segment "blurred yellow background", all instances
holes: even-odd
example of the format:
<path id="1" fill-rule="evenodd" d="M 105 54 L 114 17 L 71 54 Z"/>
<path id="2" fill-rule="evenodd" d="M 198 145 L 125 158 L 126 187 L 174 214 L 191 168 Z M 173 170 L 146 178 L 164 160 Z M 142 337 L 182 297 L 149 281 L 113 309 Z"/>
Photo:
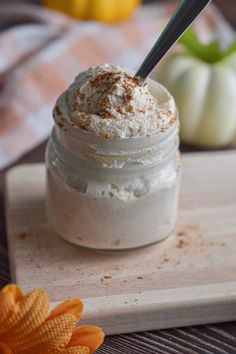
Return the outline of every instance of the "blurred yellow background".
<path id="1" fill-rule="evenodd" d="M 81 19 L 87 19 L 96 20 L 108 23 L 112 23 L 129 18 L 133 13 L 141 2 L 141 0 L 83 0 L 43 0 L 44 5 L 57 10 L 62 11 L 76 18 Z"/>

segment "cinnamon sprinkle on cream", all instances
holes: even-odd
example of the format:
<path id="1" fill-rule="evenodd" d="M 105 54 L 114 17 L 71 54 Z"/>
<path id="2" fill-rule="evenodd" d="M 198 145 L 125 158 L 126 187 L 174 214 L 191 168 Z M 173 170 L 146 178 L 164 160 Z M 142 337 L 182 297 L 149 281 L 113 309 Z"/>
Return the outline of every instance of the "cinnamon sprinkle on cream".
<path id="1" fill-rule="evenodd" d="M 87 70 L 82 72 L 76 77 L 74 83 L 59 98 L 53 112 L 56 122 L 60 126 L 60 117 L 66 118 L 64 119 L 75 128 L 109 139 L 122 139 L 136 137 L 151 136 L 152 134 L 164 132 L 172 126 L 176 120 L 176 110 L 174 101 L 172 97 L 164 87 L 150 79 L 145 83 L 119 67 L 107 64 L 92 67 Z M 152 93 L 155 92 L 155 98 Z"/>

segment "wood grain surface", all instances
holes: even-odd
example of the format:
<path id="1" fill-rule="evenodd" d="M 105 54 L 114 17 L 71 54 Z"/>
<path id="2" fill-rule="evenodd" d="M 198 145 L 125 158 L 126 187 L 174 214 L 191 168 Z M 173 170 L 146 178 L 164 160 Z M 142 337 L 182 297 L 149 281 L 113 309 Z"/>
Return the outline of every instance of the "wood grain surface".
<path id="1" fill-rule="evenodd" d="M 124 252 L 120 254 L 86 252 L 66 243 L 53 233 L 48 225 L 45 210 L 46 173 L 44 164 L 29 164 L 15 167 L 8 172 L 6 182 L 6 215 L 8 240 L 13 277 L 27 292 L 40 284 L 47 292 L 52 303 L 80 295 L 85 301 L 84 321 L 96 325 L 100 324 L 107 334 L 117 334 L 137 331 L 222 321 L 236 319 L 236 218 L 236 192 L 235 188 L 236 172 L 236 150 L 223 152 L 190 154 L 183 156 L 183 171 L 176 231 L 164 242 L 132 252 Z"/>
<path id="2" fill-rule="evenodd" d="M 107 337 L 103 346 L 98 352 L 98 354 L 183 354 L 236 354 L 236 322 L 231 322 L 214 325 L 197 326 L 184 328 L 164 330 L 157 330 L 149 332 L 144 332 L 136 334 L 128 334 L 116 336 L 111 336 Z M 7 252 L 4 214 L 3 195 L 5 170 L 0 173 L 0 287 L 9 282 L 10 278 Z M 236 4 L 235 0 L 216 0 L 214 1 L 227 18 L 232 25 L 236 28 Z M 19 160 L 17 163 L 38 162 L 43 162 L 46 142 L 44 143 Z M 29 2 L 39 2 L 39 0 L 25 0 Z M 1 0 L 1 5 L 5 0 Z M 184 152 L 189 149 L 184 148 Z M 16 0 L 21 2 L 24 0 Z M 159 0 L 151 0 L 154 2 Z"/>

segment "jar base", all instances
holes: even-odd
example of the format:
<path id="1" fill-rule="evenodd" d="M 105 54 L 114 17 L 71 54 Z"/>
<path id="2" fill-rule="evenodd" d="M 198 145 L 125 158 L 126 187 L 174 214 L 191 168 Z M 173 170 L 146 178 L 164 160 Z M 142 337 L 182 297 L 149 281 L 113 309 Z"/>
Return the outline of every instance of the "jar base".
<path id="1" fill-rule="evenodd" d="M 95 253 L 110 254 L 118 254 L 135 251 L 150 247 L 157 244 L 161 243 L 171 236 L 173 234 L 174 230 L 172 230 L 168 235 L 157 241 L 152 242 L 147 244 L 135 247 L 124 248 L 120 249 L 113 249 L 115 248 L 109 249 L 102 249 L 84 246 L 76 244 L 67 240 L 61 236 L 62 235 L 57 234 L 63 241 L 69 244 L 82 251 Z"/>

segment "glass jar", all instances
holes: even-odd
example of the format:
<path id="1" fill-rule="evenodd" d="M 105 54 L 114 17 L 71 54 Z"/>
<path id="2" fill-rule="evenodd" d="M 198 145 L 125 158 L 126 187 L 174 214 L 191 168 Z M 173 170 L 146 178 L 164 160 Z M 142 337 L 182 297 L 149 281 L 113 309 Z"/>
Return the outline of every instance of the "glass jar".
<path id="1" fill-rule="evenodd" d="M 126 139 L 106 139 L 83 131 L 68 124 L 61 126 L 55 125 L 53 129 L 46 153 L 47 177 L 47 195 L 46 204 L 49 223 L 54 231 L 67 241 L 82 247 L 97 250 L 110 251 L 118 251 L 138 248 L 156 243 L 164 239 L 173 232 L 175 225 L 178 199 L 180 176 L 178 124 L 177 109 L 175 123 L 165 131 L 148 137 L 138 137 Z"/>

